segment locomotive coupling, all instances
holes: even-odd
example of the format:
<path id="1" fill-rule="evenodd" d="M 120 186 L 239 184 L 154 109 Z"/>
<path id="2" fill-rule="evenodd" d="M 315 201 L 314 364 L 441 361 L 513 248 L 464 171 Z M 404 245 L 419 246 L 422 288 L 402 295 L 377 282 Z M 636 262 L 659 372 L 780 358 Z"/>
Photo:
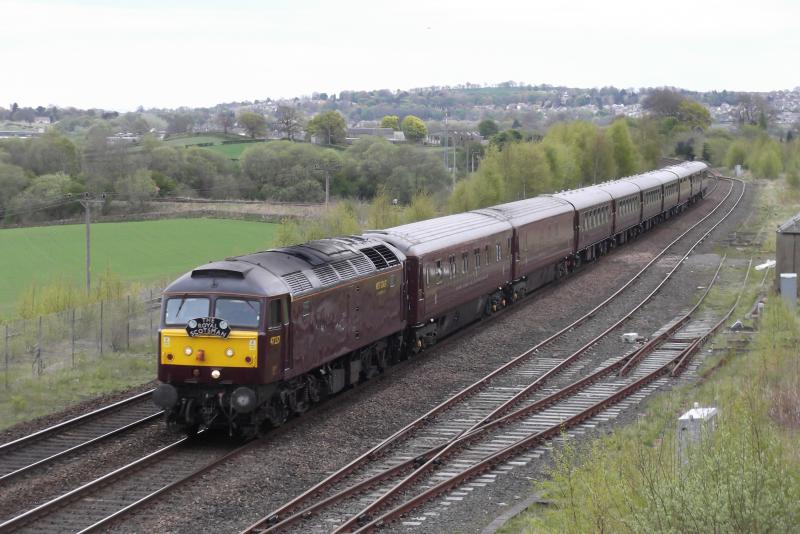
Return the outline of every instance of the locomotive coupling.
<path id="1" fill-rule="evenodd" d="M 178 393 L 176 388 L 169 384 L 161 384 L 152 392 L 152 401 L 158 406 L 166 410 L 173 407 L 178 401 Z"/>

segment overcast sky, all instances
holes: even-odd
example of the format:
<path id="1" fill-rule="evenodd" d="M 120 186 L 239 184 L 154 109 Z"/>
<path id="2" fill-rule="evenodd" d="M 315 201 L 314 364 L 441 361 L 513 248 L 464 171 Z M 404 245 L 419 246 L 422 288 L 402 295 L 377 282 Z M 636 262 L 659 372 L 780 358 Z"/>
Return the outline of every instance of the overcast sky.
<path id="1" fill-rule="evenodd" d="M 317 92 L 335 93 L 347 89 L 405 89 L 424 86 L 517 81 L 579 87 L 641 87 L 666 85 L 698 90 L 721 89 L 759 91 L 800 87 L 800 2 L 796 0 L 723 1 L 571 0 L 484 1 L 417 0 L 313 1 L 166 1 L 162 0 L 110 1 L 0 0 L 3 33 L 0 39 L 0 105 L 97 107 L 122 111 L 143 107 L 209 106 L 224 102 L 295 96 Z"/>

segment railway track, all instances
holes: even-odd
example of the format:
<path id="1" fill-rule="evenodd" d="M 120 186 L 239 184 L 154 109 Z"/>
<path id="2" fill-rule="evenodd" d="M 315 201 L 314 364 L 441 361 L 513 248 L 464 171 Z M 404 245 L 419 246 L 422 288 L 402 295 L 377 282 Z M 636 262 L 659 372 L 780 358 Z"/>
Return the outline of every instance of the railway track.
<path id="1" fill-rule="evenodd" d="M 549 387 L 521 404 L 512 412 L 501 417 L 464 420 L 460 428 L 451 428 L 451 436 L 441 436 L 437 445 L 428 444 L 428 449 L 414 457 L 408 455 L 407 450 L 397 451 L 369 464 L 346 484 L 335 483 L 326 498 L 320 498 L 282 519 L 271 515 L 249 527 L 245 532 L 334 532 L 368 531 L 397 519 L 427 500 L 447 492 L 444 504 L 462 500 L 473 490 L 491 483 L 500 472 L 494 468 L 499 464 L 523 465 L 544 454 L 544 448 L 523 454 L 528 449 L 568 433 L 584 432 L 613 417 L 626 408 L 640 401 L 669 381 L 669 375 L 676 376 L 688 363 L 688 358 L 730 315 L 738 303 L 718 322 L 708 317 L 692 318 L 703 300 L 656 332 L 651 341 L 640 348 L 603 360 L 585 376 L 562 387 Z M 427 518 L 423 515 L 407 522 L 407 526 L 417 526 Z M 380 512 L 398 499 L 401 503 L 385 513 Z M 461 487 L 467 480 L 482 475 L 467 487 Z"/>
<path id="2" fill-rule="evenodd" d="M 745 183 L 730 181 L 730 189 L 714 211 L 685 232 L 669 245 L 618 291 L 584 316 L 454 396 L 385 440 L 363 455 L 291 501 L 250 526 L 245 532 L 283 532 L 302 519 L 302 527 L 297 531 L 327 531 L 342 518 L 323 518 L 323 525 L 307 521 L 317 512 L 315 506 L 326 507 L 349 495 L 365 491 L 361 485 L 365 479 L 374 483 L 395 478 L 412 467 L 435 465 L 453 445 L 493 421 L 508 417 L 507 413 L 534 393 L 553 392 L 563 387 L 569 389 L 580 374 L 592 376 L 591 367 L 608 364 L 583 355 L 590 352 L 595 345 L 616 329 L 657 292 L 688 256 L 739 204 L 744 194 Z M 596 327 L 571 342 L 578 349 L 565 352 L 565 344 L 555 351 L 554 346 L 568 337 L 580 326 L 594 317 L 669 252 L 675 253 L 674 246 L 691 233 L 696 232 L 687 249 L 656 286 L 645 298 L 610 326 Z M 371 505 L 354 516 L 362 521 L 384 504 L 378 496 Z M 700 226 L 727 202 L 730 208 L 707 229 Z M 645 352 L 625 355 L 620 366 L 632 361 L 627 370 L 644 358 Z M 737 184 L 740 189 L 738 195 L 733 195 Z M 345 523 L 347 528 L 353 527 L 354 523 Z M 360 476 L 362 482 L 351 482 Z"/>
<path id="3" fill-rule="evenodd" d="M 64 532 L 88 532 L 101 530 L 122 515 L 142 505 L 166 491 L 191 480 L 252 446 L 255 440 L 235 445 L 226 438 L 218 440 L 199 440 L 185 437 L 97 479 L 0 524 L 0 532 L 22 532 L 41 533 Z"/>
<path id="4" fill-rule="evenodd" d="M 158 418 L 164 412 L 152 404 L 150 397 L 152 389 L 131 397 L 7 443 L 0 445 L 0 484 L 40 466 L 41 467 L 83 448 L 120 434 Z"/>

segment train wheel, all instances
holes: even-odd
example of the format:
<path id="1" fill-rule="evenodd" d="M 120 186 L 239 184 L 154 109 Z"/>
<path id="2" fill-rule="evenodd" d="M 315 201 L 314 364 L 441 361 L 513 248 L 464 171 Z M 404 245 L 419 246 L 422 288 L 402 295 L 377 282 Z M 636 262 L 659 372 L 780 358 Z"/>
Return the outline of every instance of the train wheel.
<path id="1" fill-rule="evenodd" d="M 274 427 L 280 426 L 288 420 L 289 413 L 289 409 L 280 394 L 274 395 L 267 410 L 267 417 L 270 423 Z"/>
<path id="2" fill-rule="evenodd" d="M 308 398 L 312 403 L 316 404 L 322 401 L 324 396 L 322 388 L 319 381 L 316 376 L 311 375 L 307 375 L 306 379 L 307 381 Z"/>

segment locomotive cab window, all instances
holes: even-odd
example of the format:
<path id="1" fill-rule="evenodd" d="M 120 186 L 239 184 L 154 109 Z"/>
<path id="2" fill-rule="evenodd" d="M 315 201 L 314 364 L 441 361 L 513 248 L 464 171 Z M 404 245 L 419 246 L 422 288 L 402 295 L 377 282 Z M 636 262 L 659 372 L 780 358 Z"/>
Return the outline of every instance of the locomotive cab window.
<path id="1" fill-rule="evenodd" d="M 258 327 L 260 323 L 261 307 L 259 302 L 255 300 L 251 300 L 228 298 L 218 298 L 215 303 L 215 317 L 227 321 L 231 326 L 236 327 L 254 328 Z M 279 300 L 274 302 L 279 304 Z"/>
<path id="2" fill-rule="evenodd" d="M 186 297 L 184 298 L 169 298 L 166 305 L 164 321 L 166 325 L 186 325 L 189 320 L 209 316 L 209 298 Z"/>
<path id="3" fill-rule="evenodd" d="M 269 328 L 274 328 L 279 327 L 283 324 L 281 301 L 276 299 L 269 302 L 268 317 L 268 324 Z"/>

